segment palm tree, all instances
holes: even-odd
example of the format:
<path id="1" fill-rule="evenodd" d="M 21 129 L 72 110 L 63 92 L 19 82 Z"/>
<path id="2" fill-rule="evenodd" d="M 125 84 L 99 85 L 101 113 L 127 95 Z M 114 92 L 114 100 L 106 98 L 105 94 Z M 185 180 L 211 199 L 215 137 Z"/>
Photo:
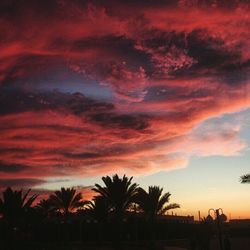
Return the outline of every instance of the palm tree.
<path id="1" fill-rule="evenodd" d="M 90 201 L 88 206 L 87 207 L 87 211 L 90 215 L 93 218 L 99 222 L 103 221 L 104 220 L 108 217 L 110 210 L 110 206 L 106 199 L 102 196 L 95 196 L 93 199 L 93 201 Z"/>
<path id="2" fill-rule="evenodd" d="M 248 174 L 241 176 L 240 179 L 241 183 L 250 183 L 250 174 Z"/>
<path id="3" fill-rule="evenodd" d="M 51 199 L 44 199 L 40 200 L 38 204 L 35 207 L 35 208 L 42 216 L 46 217 L 50 217 L 51 214 L 56 210 L 53 206 Z"/>
<path id="4" fill-rule="evenodd" d="M 110 176 L 102 177 L 102 179 L 105 185 L 103 187 L 98 184 L 95 184 L 95 188 L 91 189 L 96 192 L 106 200 L 110 206 L 111 210 L 114 214 L 116 219 L 121 219 L 126 211 L 132 203 L 137 193 L 138 187 L 137 183 L 132 183 L 133 176 L 129 178 L 124 175 L 121 179 L 117 174 L 112 176 L 112 179 Z"/>
<path id="5" fill-rule="evenodd" d="M 167 211 L 171 209 L 175 209 L 180 207 L 180 205 L 175 203 L 167 204 L 169 201 L 171 194 L 168 192 L 162 195 L 163 189 L 158 186 L 149 186 L 148 191 L 148 192 L 141 188 L 139 188 L 136 200 L 137 205 L 138 204 L 140 209 L 144 212 L 148 219 L 152 219 L 157 215 L 164 215 Z"/>
<path id="6" fill-rule="evenodd" d="M 61 190 L 55 191 L 54 194 L 50 195 L 50 200 L 52 208 L 53 208 L 58 211 L 63 213 L 66 217 L 70 212 L 72 212 L 76 209 L 82 207 L 87 203 L 83 201 L 82 200 L 82 195 L 81 193 L 77 193 L 75 189 L 73 188 L 61 188 Z"/>
<path id="7" fill-rule="evenodd" d="M 25 193 L 24 194 L 22 190 L 18 191 L 15 191 L 10 188 L 7 188 L 3 193 L 3 198 L 0 198 L 0 213 L 6 221 L 10 223 L 10 224 L 14 224 L 18 221 L 16 220 L 22 219 L 25 214 L 31 207 L 33 202 L 34 202 L 38 195 L 34 194 L 29 197 L 27 196 L 29 195 L 31 190 L 30 189 Z"/>

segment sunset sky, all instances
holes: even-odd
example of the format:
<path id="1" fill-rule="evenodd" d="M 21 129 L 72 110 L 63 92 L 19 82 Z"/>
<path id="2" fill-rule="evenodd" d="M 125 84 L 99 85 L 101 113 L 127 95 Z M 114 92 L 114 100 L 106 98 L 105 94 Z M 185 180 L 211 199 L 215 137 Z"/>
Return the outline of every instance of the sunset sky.
<path id="1" fill-rule="evenodd" d="M 44 189 L 52 191 L 61 187 L 74 186 L 83 191 L 86 197 L 91 196 L 90 187 L 96 182 L 101 183 L 100 176 L 117 173 L 134 176 L 134 180 L 143 187 L 150 185 L 159 185 L 172 194 L 171 201 L 181 203 L 181 209 L 174 210 L 177 214 L 196 215 L 199 209 L 205 217 L 208 209 L 222 207 L 225 213 L 232 218 L 250 218 L 250 185 L 239 184 L 239 176 L 250 172 L 250 18 L 250 5 L 248 0 L 178 0 L 129 0 L 125 1 L 109 0 L 82 1 L 78 0 L 1 0 L 0 5 L 0 191 L 9 186 L 16 188 L 32 188 L 42 193 Z"/>

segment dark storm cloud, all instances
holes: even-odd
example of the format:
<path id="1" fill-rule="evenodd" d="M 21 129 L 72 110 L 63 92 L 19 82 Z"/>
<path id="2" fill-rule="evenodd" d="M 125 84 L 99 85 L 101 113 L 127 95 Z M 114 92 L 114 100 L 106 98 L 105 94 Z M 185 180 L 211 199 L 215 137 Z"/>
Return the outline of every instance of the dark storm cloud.
<path id="1" fill-rule="evenodd" d="M 23 187 L 27 188 L 32 187 L 38 185 L 44 184 L 45 182 L 44 180 L 38 179 L 29 179 L 24 178 L 20 179 L 0 179 L 0 187 L 4 188 L 7 187 Z"/>
<path id="2" fill-rule="evenodd" d="M 85 112 L 95 113 L 100 112 L 106 112 L 110 111 L 114 109 L 114 105 L 112 103 L 100 102 L 86 98 L 83 94 L 79 93 L 74 93 L 69 99 L 65 105 L 65 107 L 68 107 L 74 114 L 79 115 Z"/>
<path id="3" fill-rule="evenodd" d="M 197 30 L 192 32 L 187 36 L 188 50 L 188 54 L 192 57 L 196 59 L 198 63 L 194 67 L 200 68 L 204 68 L 209 69 L 209 68 L 222 69 L 229 66 L 233 67 L 235 63 L 240 61 L 240 54 L 236 51 L 227 51 L 223 48 L 224 44 L 224 41 L 217 38 L 217 39 L 212 37 L 207 34 L 206 30 L 200 31 L 202 30 Z M 237 67 L 237 65 L 234 66 Z"/>
<path id="4" fill-rule="evenodd" d="M 158 101 L 170 101 L 170 100 L 174 101 L 183 100 L 200 99 L 205 98 L 211 96 L 213 91 L 211 89 L 207 88 L 201 88 L 191 89 L 187 87 L 183 87 L 179 86 L 180 87 L 170 86 L 155 86 L 145 89 L 147 90 L 147 94 L 144 99 L 145 102 L 149 102 L 151 101 L 153 102 L 157 100 Z"/>
<path id="5" fill-rule="evenodd" d="M 101 156 L 101 154 L 97 153 L 87 153 L 75 154 L 65 153 L 64 156 L 71 158 L 77 158 L 86 159 L 97 158 Z"/>
<path id="6" fill-rule="evenodd" d="M 60 92 L 55 90 L 51 92 L 32 92 L 21 90 L 23 89 L 2 88 L 3 90 L 0 94 L 0 104 L 1 108 L 0 110 L 0 114 L 16 113 L 34 110 L 39 110 L 58 109 L 63 108 L 75 114 L 80 114 L 86 112 L 108 111 L 114 109 L 113 104 L 109 103 L 99 102 L 92 100 L 86 97 L 80 93 L 72 93 L 74 94 Z"/>
<path id="7" fill-rule="evenodd" d="M 42 94 L 34 94 L 31 92 L 25 92 L 17 90 L 6 90 L 0 93 L 0 104 L 1 108 L 0 110 L 0 114 L 16 113 L 23 112 L 31 110 L 39 110 L 48 108 L 52 106 L 55 102 L 53 99 L 51 104 L 51 99 L 49 102 L 47 97 L 48 96 L 46 96 Z"/>
<path id="8" fill-rule="evenodd" d="M 34 11 L 38 17 L 41 15 L 46 14 L 46 16 L 53 16 L 54 13 L 58 11 L 57 15 L 58 13 L 59 15 L 59 10 L 60 4 L 59 6 L 59 1 L 54 1 L 46 0 L 42 1 L 36 0 L 2 0 L 0 4 L 0 12 L 3 16 L 11 19 L 14 18 L 13 22 L 14 21 L 15 21 L 19 18 L 24 16 L 28 14 L 30 14 L 30 10 Z"/>
<path id="9" fill-rule="evenodd" d="M 209 7 L 214 8 L 218 7 L 219 8 L 223 8 L 232 9 L 236 8 L 241 4 L 248 4 L 248 0 L 193 0 L 129 0 L 125 2 L 113 0 L 109 1 L 101 0 L 98 0 L 94 1 L 90 1 L 93 3 L 102 6 L 104 6 L 109 9 L 112 10 L 111 14 L 116 12 L 114 11 L 118 11 L 119 14 L 123 13 L 122 9 L 126 7 L 125 6 L 132 11 L 135 9 L 138 11 L 138 9 L 157 8 L 166 7 L 171 8 L 178 7 L 178 6 L 207 8 Z"/>
<path id="10" fill-rule="evenodd" d="M 28 167 L 23 165 L 11 164 L 5 164 L 1 162 L 0 163 L 0 172 L 5 173 L 13 173 L 20 172 L 27 169 Z"/>
<path id="11" fill-rule="evenodd" d="M 96 122 L 105 126 L 113 127 L 117 127 L 123 129 L 129 129 L 142 130 L 147 128 L 148 127 L 147 118 L 142 116 L 141 117 L 137 115 L 137 116 L 126 115 L 122 115 L 111 113 L 99 113 L 91 116 L 91 120 Z"/>
<path id="12" fill-rule="evenodd" d="M 106 126 L 122 128 L 128 128 L 138 130 L 143 130 L 148 126 L 146 117 L 130 115 L 123 115 L 114 113 L 114 105 L 110 103 L 98 102 L 85 97 L 82 93 L 77 93 L 72 94 L 66 93 L 62 93 L 57 91 L 44 93 L 39 93 L 25 92 L 21 90 L 11 90 L 9 89 L 0 93 L 0 114 L 4 115 L 5 114 L 25 112 L 29 111 L 56 110 L 63 110 L 74 114 L 81 117 L 83 115 L 89 118 L 90 121 L 97 123 L 103 126 Z M 42 127 L 57 129 L 70 130 L 70 128 L 59 125 L 55 126 L 44 126 Z M 39 128 L 39 126 L 33 126 L 33 128 Z M 73 127 L 72 130 L 76 131 Z M 29 138 L 31 135 L 27 135 Z M 3 128 L 4 123 L 1 127 Z"/>
<path id="13" fill-rule="evenodd" d="M 247 64 L 241 62 L 241 52 L 237 47 L 233 48 L 227 48 L 224 40 L 218 37 L 215 37 L 209 34 L 208 30 L 196 29 L 189 33 L 185 32 L 177 32 L 173 30 L 167 32 L 155 29 L 156 30 L 149 30 L 148 33 L 143 34 L 142 38 L 138 43 L 137 47 L 149 56 L 150 54 L 149 60 L 147 63 L 148 74 L 154 77 L 161 77 L 167 74 L 177 76 L 201 75 L 199 74 L 215 75 L 216 72 L 225 75 L 230 74 L 230 70 L 243 70 L 248 68 Z M 182 57 L 186 57 L 182 61 Z"/>
<path id="14" fill-rule="evenodd" d="M 32 9 L 36 11 L 39 16 L 40 13 L 44 13 L 48 15 L 57 14 L 61 12 L 66 15 L 68 13 L 62 10 L 65 7 L 79 6 L 83 8 L 90 4 L 90 3 L 94 5 L 99 6 L 105 7 L 111 9 L 117 9 L 121 11 L 122 7 L 145 8 L 167 6 L 172 7 L 181 4 L 188 6 L 216 6 L 220 7 L 223 6 L 231 8 L 234 8 L 243 3 L 248 3 L 248 0 L 193 0 L 183 0 L 179 1 L 173 0 L 128 0 L 125 2 L 113 0 L 108 1 L 102 0 L 85 0 L 87 1 L 75 0 L 66 1 L 46 0 L 42 1 L 36 0 L 2 0 L 0 5 L 1 7 L 1 13 L 7 16 L 18 15 L 23 15 L 24 13 L 23 9 Z"/>
<path id="15" fill-rule="evenodd" d="M 136 49 L 135 47 L 135 43 L 136 41 L 132 39 L 128 39 L 126 36 L 122 36 L 110 35 L 108 36 L 96 37 L 92 37 L 81 40 L 75 41 L 71 47 L 71 51 L 74 52 L 78 52 L 85 51 L 91 49 L 98 49 L 101 47 L 105 48 L 105 51 L 118 57 L 121 57 L 124 61 L 128 61 L 131 62 L 131 67 L 136 67 L 140 66 L 147 67 L 147 63 L 149 62 L 150 58 L 149 56 L 141 51 Z"/>

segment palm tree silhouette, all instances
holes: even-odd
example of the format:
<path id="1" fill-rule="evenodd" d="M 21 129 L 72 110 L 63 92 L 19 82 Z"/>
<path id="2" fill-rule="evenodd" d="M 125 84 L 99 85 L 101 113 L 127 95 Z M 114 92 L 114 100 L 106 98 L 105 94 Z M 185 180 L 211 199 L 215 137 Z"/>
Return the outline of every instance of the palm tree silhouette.
<path id="1" fill-rule="evenodd" d="M 180 205 L 175 203 L 167 204 L 169 201 L 171 194 L 168 192 L 163 194 L 163 189 L 158 186 L 149 186 L 148 191 L 148 192 L 141 188 L 138 189 L 138 193 L 136 198 L 136 202 L 139 206 L 139 207 L 145 214 L 148 219 L 152 219 L 157 215 L 164 215 L 167 211 L 171 209 L 175 209 L 180 207 Z"/>
<path id="2" fill-rule="evenodd" d="M 40 200 L 38 204 L 35 207 L 36 210 L 43 216 L 47 218 L 54 213 L 56 209 L 53 206 L 51 199 L 43 199 L 41 200 Z"/>
<path id="3" fill-rule="evenodd" d="M 3 193 L 3 198 L 0 198 L 0 213 L 7 222 L 11 224 L 15 224 L 19 219 L 23 217 L 26 212 L 31 208 L 33 202 L 34 202 L 38 195 L 34 194 L 29 197 L 27 196 L 29 195 L 31 190 L 30 189 L 25 193 L 24 194 L 22 190 L 17 191 L 10 189 L 12 188 L 7 188 Z"/>
<path id="4" fill-rule="evenodd" d="M 108 217 L 110 210 L 110 206 L 106 198 L 102 196 L 95 196 L 92 201 L 90 201 L 87 207 L 87 211 L 90 215 L 93 218 L 99 222 L 104 221 Z"/>
<path id="5" fill-rule="evenodd" d="M 112 176 L 112 179 L 110 176 L 102 177 L 102 179 L 105 185 L 103 187 L 98 184 L 95 184 L 95 188 L 91 189 L 96 192 L 105 199 L 108 203 L 112 212 L 114 215 L 116 219 L 121 219 L 124 215 L 125 212 L 133 202 L 136 195 L 137 194 L 138 186 L 136 183 L 132 183 L 132 181 L 133 177 L 128 178 L 125 174 L 121 179 L 117 174 Z"/>
<path id="6" fill-rule="evenodd" d="M 71 212 L 72 212 L 76 209 L 82 207 L 87 203 L 83 201 L 82 200 L 82 194 L 79 192 L 78 194 L 74 188 L 61 188 L 61 190 L 55 191 L 54 194 L 50 195 L 50 200 L 52 208 L 53 208 L 58 211 L 63 213 L 63 215 L 67 216 Z"/>
<path id="7" fill-rule="evenodd" d="M 241 183 L 250 183 L 250 174 L 248 174 L 241 176 L 240 179 Z"/>

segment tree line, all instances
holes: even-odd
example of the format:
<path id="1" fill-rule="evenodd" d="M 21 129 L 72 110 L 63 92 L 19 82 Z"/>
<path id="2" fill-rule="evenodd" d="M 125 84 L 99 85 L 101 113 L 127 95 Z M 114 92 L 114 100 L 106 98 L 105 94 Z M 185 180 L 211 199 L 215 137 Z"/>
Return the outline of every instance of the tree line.
<path id="1" fill-rule="evenodd" d="M 133 178 L 125 176 L 119 177 L 116 173 L 115 175 L 102 177 L 103 185 L 95 184 L 93 190 L 96 194 L 91 201 L 86 201 L 80 192 L 73 188 L 62 188 L 52 194 L 46 199 L 42 199 L 35 205 L 33 205 L 38 198 L 37 194 L 30 195 L 30 190 L 23 192 L 23 190 L 14 190 L 9 187 L 4 191 L 0 200 L 0 210 L 1 220 L 11 226 L 16 226 L 25 220 L 29 215 L 37 216 L 48 219 L 55 217 L 59 217 L 63 220 L 67 221 L 72 214 L 84 215 L 98 222 L 109 220 L 118 222 L 123 220 L 128 213 L 133 213 L 140 214 L 147 220 L 154 220 L 157 215 L 164 215 L 169 210 L 179 208 L 179 204 L 169 202 L 171 194 L 168 192 L 163 194 L 163 188 L 156 186 L 149 186 L 147 191 L 137 184 L 132 182 Z"/>
<path id="2" fill-rule="evenodd" d="M 144 249 L 155 245 L 159 241 L 171 239 L 185 239 L 187 245 L 208 246 L 210 238 L 217 231 L 214 223 L 205 220 L 200 223 L 190 223 L 180 222 L 173 220 L 162 219 L 162 215 L 166 215 L 169 210 L 175 209 L 181 206 L 176 203 L 170 203 L 171 194 L 168 192 L 164 192 L 162 187 L 156 186 L 150 186 L 146 189 L 141 188 L 137 183 L 133 182 L 133 177 L 121 176 L 115 175 L 102 177 L 102 184 L 95 184 L 92 189 L 94 193 L 92 200 L 85 200 L 81 192 L 74 188 L 62 188 L 47 196 L 48 198 L 39 200 L 39 195 L 31 191 L 13 190 L 10 186 L 4 190 L 0 199 L 0 245 L 2 245 L 4 250 L 17 249 L 22 245 L 23 249 L 60 249 L 67 243 L 72 245 L 74 241 L 80 243 L 79 248 L 84 244 L 119 246 L 119 250 L 122 243 L 130 244 L 139 244 Z M 33 244 L 37 244 L 35 248 Z"/>

